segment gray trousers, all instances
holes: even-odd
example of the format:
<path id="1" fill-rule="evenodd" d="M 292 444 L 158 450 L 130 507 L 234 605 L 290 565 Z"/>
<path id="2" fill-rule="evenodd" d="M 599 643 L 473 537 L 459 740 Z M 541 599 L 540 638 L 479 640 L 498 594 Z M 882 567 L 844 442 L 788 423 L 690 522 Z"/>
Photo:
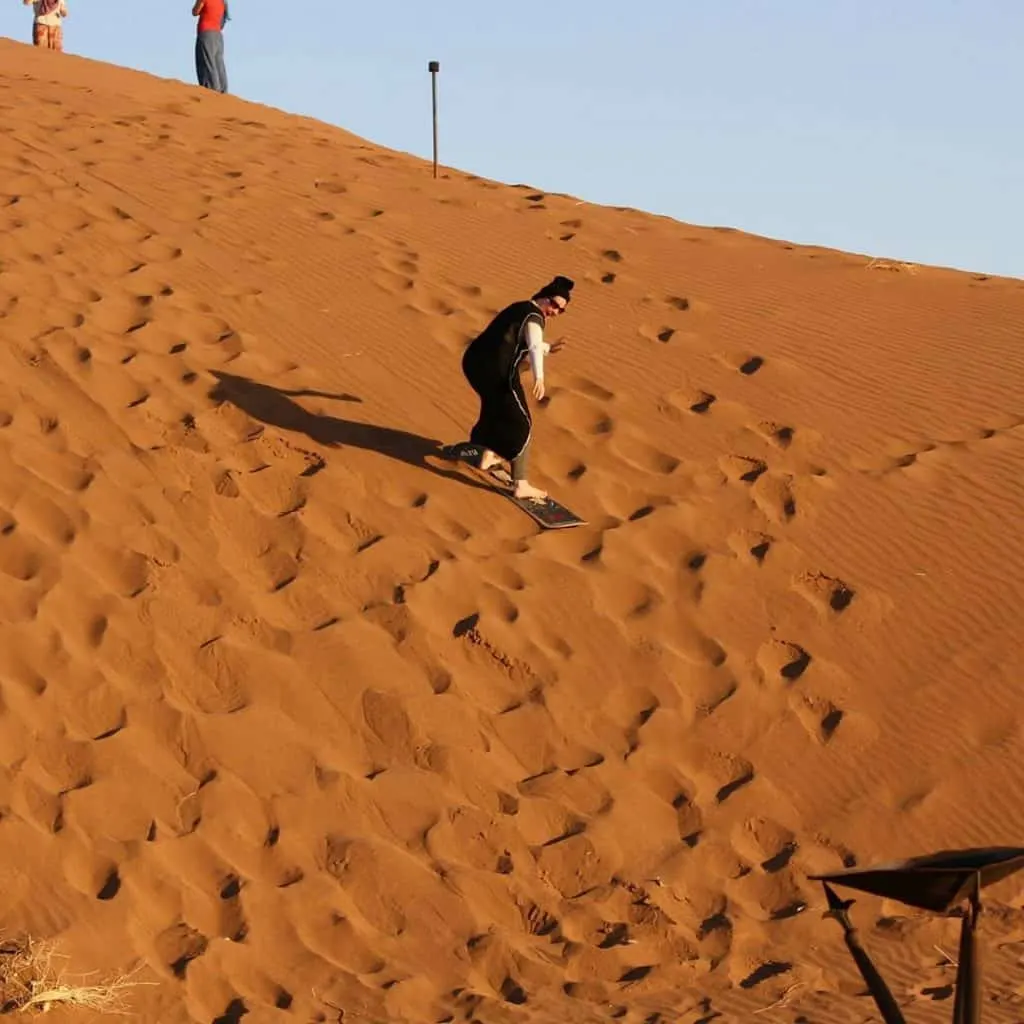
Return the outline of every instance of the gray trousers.
<path id="1" fill-rule="evenodd" d="M 223 93 L 228 92 L 228 83 L 224 57 L 224 47 L 223 32 L 214 30 L 208 30 L 197 33 L 195 52 L 197 78 L 200 86 Z"/>
<path id="2" fill-rule="evenodd" d="M 524 449 L 522 453 L 513 460 L 511 464 L 513 481 L 518 482 L 526 479 L 528 458 L 528 449 Z"/>

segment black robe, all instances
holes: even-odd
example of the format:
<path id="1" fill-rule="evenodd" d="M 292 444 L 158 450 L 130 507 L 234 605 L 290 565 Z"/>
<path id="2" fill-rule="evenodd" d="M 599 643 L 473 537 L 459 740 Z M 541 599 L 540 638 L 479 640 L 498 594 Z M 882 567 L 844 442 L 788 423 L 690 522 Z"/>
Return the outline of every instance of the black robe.
<path id="1" fill-rule="evenodd" d="M 469 437 L 473 444 L 490 450 L 510 462 L 522 453 L 529 443 L 532 429 L 532 420 L 519 372 L 522 361 L 528 354 L 526 326 L 531 319 L 543 327 L 544 317 L 533 301 L 521 301 L 505 307 L 465 350 L 462 361 L 462 368 L 467 381 L 480 398 L 480 413 Z"/>

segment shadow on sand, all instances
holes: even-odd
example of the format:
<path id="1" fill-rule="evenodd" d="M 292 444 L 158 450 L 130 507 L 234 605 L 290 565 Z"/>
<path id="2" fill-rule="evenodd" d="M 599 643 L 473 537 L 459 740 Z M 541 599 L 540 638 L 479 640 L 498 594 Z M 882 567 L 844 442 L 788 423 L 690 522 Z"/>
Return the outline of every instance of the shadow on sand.
<path id="1" fill-rule="evenodd" d="M 348 393 L 335 394 L 310 390 L 286 391 L 242 377 L 218 371 L 212 371 L 218 382 L 209 392 L 209 397 L 218 402 L 228 402 L 258 421 L 282 430 L 302 434 L 321 446 L 334 448 L 348 446 L 375 452 L 442 477 L 453 479 L 472 487 L 491 490 L 487 485 L 469 479 L 456 469 L 448 470 L 425 460 L 427 455 L 436 455 L 440 441 L 402 430 L 326 415 L 312 414 L 292 399 L 303 397 L 358 403 L 363 400 Z"/>

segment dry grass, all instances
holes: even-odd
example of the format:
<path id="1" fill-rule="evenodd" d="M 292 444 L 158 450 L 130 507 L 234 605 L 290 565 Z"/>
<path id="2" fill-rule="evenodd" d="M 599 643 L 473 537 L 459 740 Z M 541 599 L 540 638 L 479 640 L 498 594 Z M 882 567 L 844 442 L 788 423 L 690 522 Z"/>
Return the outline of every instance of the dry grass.
<path id="1" fill-rule="evenodd" d="M 0 942 L 0 1014 L 31 1011 L 44 1012 L 59 1004 L 112 1014 L 127 1013 L 125 1002 L 129 990 L 140 985 L 156 983 L 135 981 L 132 975 L 121 975 L 100 984 L 86 984 L 86 976 L 74 978 L 61 969 L 57 962 L 64 959 L 57 951 L 53 943 L 26 938 Z"/>
<path id="2" fill-rule="evenodd" d="M 892 261 L 880 258 L 874 258 L 866 265 L 866 269 L 872 269 L 896 271 L 905 271 L 911 274 L 916 274 L 918 269 L 918 265 L 910 262 L 900 261 Z"/>

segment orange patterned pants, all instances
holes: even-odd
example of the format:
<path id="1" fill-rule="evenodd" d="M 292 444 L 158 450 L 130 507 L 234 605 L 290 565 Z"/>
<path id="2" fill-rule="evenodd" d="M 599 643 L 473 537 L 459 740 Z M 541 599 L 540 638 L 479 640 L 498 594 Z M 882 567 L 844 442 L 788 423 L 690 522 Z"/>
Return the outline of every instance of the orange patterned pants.
<path id="1" fill-rule="evenodd" d="M 63 38 L 62 25 L 55 26 L 33 23 L 33 44 L 38 47 L 48 48 L 59 51 L 63 51 Z"/>

